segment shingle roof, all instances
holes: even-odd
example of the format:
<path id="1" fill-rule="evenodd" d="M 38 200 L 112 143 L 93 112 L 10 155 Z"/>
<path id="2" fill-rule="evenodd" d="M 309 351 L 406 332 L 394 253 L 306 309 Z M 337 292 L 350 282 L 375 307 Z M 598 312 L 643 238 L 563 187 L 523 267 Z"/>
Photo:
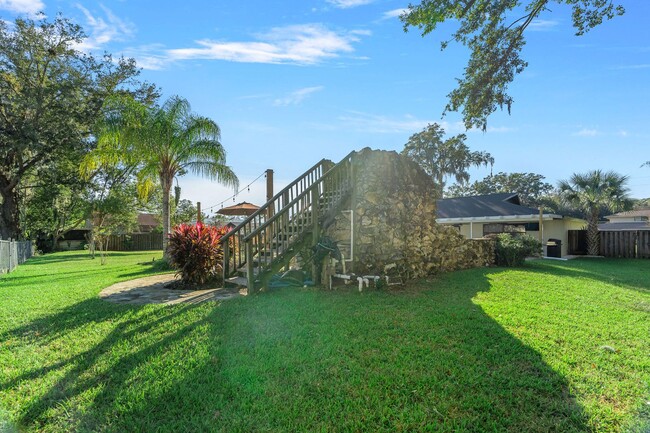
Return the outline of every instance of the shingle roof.
<path id="1" fill-rule="evenodd" d="M 530 215 L 538 215 L 540 210 L 520 205 L 519 195 L 513 193 L 500 193 L 494 194 L 476 196 L 442 199 L 437 201 L 437 218 L 473 218 L 503 216 Z"/>
<path id="2" fill-rule="evenodd" d="M 646 230 L 650 230 L 650 223 L 641 221 L 639 222 L 629 222 L 607 223 L 602 223 L 597 226 L 600 231 L 627 231 Z"/>
<path id="3" fill-rule="evenodd" d="M 611 215 L 605 217 L 605 218 L 618 217 L 650 217 L 650 209 L 636 209 L 638 210 L 633 210 L 629 211 L 621 212 Z"/>
<path id="4" fill-rule="evenodd" d="M 154 214 L 146 213 L 139 213 L 137 217 L 138 223 L 138 225 L 143 226 L 147 226 L 156 227 L 159 223 L 158 216 Z"/>

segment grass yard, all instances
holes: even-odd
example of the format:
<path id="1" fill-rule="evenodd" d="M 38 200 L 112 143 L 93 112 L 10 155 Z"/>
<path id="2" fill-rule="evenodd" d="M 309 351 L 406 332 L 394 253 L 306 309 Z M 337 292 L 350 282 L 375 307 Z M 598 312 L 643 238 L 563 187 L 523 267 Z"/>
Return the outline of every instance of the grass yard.
<path id="1" fill-rule="evenodd" d="M 358 293 L 351 287 L 331 292 L 317 289 L 287 289 L 217 304 L 128 306 L 111 304 L 97 298 L 98 291 L 115 282 L 152 273 L 152 253 L 114 253 L 105 267 L 83 254 L 63 253 L 35 258 L 0 280 L 0 431 L 36 432 L 362 431 L 521 432 L 647 432 L 650 427 L 650 261 L 621 260 L 535 261 L 520 269 L 477 269 L 449 274 L 408 286 L 402 290 Z"/>

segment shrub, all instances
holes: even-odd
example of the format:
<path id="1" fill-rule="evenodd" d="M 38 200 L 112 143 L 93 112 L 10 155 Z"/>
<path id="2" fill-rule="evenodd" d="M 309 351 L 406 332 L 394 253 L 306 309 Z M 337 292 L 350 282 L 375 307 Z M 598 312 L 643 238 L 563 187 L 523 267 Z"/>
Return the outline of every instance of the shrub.
<path id="1" fill-rule="evenodd" d="M 181 224 L 175 227 L 170 236 L 167 250 L 169 263 L 172 268 L 176 269 L 181 278 L 181 282 L 185 285 L 194 284 L 203 284 L 211 280 L 219 280 L 221 276 L 223 252 L 219 239 L 230 230 L 225 227 L 219 228 L 198 223 L 196 225 L 186 224 Z"/>
<path id="2" fill-rule="evenodd" d="M 526 258 L 531 256 L 536 257 L 541 256 L 542 247 L 541 243 L 533 237 L 528 235 L 524 235 L 514 236 L 508 233 L 503 233 L 496 236 L 495 259 L 497 265 L 510 267 L 523 265 Z"/>

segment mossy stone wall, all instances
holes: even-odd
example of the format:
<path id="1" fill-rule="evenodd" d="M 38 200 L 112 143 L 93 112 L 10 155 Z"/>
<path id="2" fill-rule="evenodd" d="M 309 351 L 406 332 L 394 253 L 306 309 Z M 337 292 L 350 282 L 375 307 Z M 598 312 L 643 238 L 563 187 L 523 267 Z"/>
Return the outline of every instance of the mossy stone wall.
<path id="1" fill-rule="evenodd" d="M 355 154 L 353 165 L 353 192 L 345 208 L 354 210 L 354 255 L 351 270 L 358 274 L 374 275 L 395 274 L 407 279 L 418 278 L 441 272 L 490 265 L 494 259 L 494 243 L 490 240 L 467 240 L 455 228 L 435 223 L 436 202 L 432 179 L 413 161 L 395 152 L 374 150 L 367 148 Z M 326 233 L 335 240 L 345 242 L 350 233 L 349 220 L 339 216 Z"/>

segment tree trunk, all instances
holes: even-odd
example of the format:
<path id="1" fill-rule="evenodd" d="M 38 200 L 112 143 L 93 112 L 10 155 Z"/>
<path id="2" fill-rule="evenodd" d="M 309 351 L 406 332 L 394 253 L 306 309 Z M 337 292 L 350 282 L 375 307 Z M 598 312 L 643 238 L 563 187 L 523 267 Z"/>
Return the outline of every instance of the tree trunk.
<path id="1" fill-rule="evenodd" d="M 600 237 L 598 229 L 598 214 L 594 215 L 592 214 L 588 222 L 587 233 L 587 246 L 588 254 L 593 256 L 599 255 L 599 237 Z"/>
<path id="2" fill-rule="evenodd" d="M 15 239 L 19 239 L 21 234 L 19 223 L 19 214 L 18 210 L 19 198 L 17 187 L 11 188 L 6 181 L 0 178 L 0 193 L 2 197 L 2 204 L 0 210 L 0 239 L 7 239 L 11 238 Z"/>
<path id="3" fill-rule="evenodd" d="M 167 257 L 168 236 L 171 232 L 170 209 L 170 193 L 173 179 L 167 179 L 162 176 L 160 177 L 161 183 L 163 189 L 162 208 L 163 243 L 162 241 L 164 257 Z"/>

